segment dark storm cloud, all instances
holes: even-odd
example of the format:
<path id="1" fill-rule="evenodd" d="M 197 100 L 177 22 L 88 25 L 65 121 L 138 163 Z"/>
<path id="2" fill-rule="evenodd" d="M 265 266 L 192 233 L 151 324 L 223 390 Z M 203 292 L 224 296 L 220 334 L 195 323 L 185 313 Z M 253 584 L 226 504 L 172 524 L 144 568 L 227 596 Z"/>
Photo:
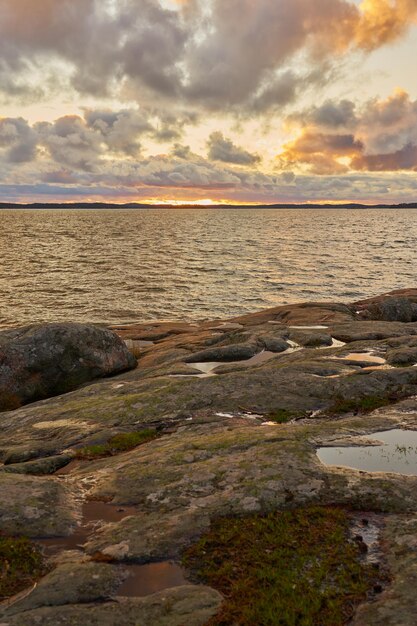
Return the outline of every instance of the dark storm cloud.
<path id="1" fill-rule="evenodd" d="M 251 153 L 233 143 L 232 141 L 224 137 L 221 132 L 215 132 L 210 135 L 207 145 L 209 149 L 208 156 L 210 160 L 241 165 L 253 165 L 260 162 L 261 159 L 259 155 Z"/>
<path id="2" fill-rule="evenodd" d="M 44 74 L 46 65 L 53 59 L 62 63 L 60 80 L 66 77 L 79 92 L 97 96 L 114 95 L 152 102 L 156 95 L 163 101 L 181 101 L 185 104 L 221 110 L 228 105 L 256 111 L 284 105 L 293 100 L 302 81 L 306 84 L 320 80 L 320 73 L 310 71 L 324 59 L 332 59 L 351 50 L 369 51 L 400 37 L 417 14 L 417 0 L 365 0 L 360 11 L 352 0 L 220 0 L 192 0 L 177 2 L 176 8 L 169 9 L 157 0 L 9 0 L 2 0 L 0 7 L 0 74 L 10 77 L 0 85 L 5 92 L 16 87 L 19 76 L 37 69 Z M 297 73 L 287 67 L 300 52 L 304 54 L 304 61 Z"/>
<path id="3" fill-rule="evenodd" d="M 355 104 L 348 100 L 343 100 L 339 102 L 328 101 L 319 106 L 312 109 L 309 116 L 310 122 L 319 126 L 332 128 L 345 127 L 350 127 L 355 124 Z"/>

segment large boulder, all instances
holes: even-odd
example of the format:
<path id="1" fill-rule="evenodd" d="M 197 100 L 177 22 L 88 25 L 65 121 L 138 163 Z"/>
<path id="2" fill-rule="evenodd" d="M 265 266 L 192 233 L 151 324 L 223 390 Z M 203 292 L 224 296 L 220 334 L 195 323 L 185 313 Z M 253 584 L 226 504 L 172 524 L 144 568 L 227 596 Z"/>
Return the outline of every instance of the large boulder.
<path id="1" fill-rule="evenodd" d="M 75 389 L 84 383 L 102 377 L 118 373 L 135 367 L 137 361 L 120 338 L 112 331 L 89 325 L 70 323 L 56 323 L 36 325 L 0 332 L 0 411 L 11 410 L 33 401 L 61 394 Z"/>
<path id="2" fill-rule="evenodd" d="M 392 322 L 398 322 L 409 323 L 417 321 L 417 304 L 415 301 L 415 296 L 401 295 L 396 295 L 394 291 L 393 293 L 355 303 L 353 306 L 358 314 L 364 319 Z"/>
<path id="3" fill-rule="evenodd" d="M 404 322 L 408 323 L 417 321 L 417 305 L 406 298 L 398 297 L 393 297 L 371 305 L 368 309 L 371 319 L 390 321 Z"/>

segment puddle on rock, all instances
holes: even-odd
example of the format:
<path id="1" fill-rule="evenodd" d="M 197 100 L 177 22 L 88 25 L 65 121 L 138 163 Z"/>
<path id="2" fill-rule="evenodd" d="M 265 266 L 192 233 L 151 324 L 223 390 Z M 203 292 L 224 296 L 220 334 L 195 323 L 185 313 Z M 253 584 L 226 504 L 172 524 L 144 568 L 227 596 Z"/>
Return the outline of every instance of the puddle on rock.
<path id="1" fill-rule="evenodd" d="M 278 354 L 271 352 L 265 350 L 246 360 L 234 361 L 209 362 L 191 363 L 187 364 L 191 367 L 201 372 L 201 374 L 190 374 L 185 376 L 193 376 L 197 378 L 204 378 L 216 376 L 215 370 L 220 367 L 229 366 L 246 366 L 244 367 L 256 366 L 268 361 Z"/>
<path id="2" fill-rule="evenodd" d="M 35 540 L 43 549 L 46 557 L 51 557 L 64 551 L 73 550 L 82 550 L 82 546 L 87 540 L 97 526 L 104 522 L 109 523 L 118 522 L 129 516 L 138 514 L 137 508 L 130 506 L 119 506 L 99 501 L 88 501 L 83 504 L 83 518 L 82 523 L 70 537 L 42 538 Z M 185 571 L 176 563 L 169 561 L 142 565 L 120 564 L 120 568 L 129 574 L 117 591 L 117 596 L 126 597 L 144 597 L 169 588 L 192 584 L 185 578 Z"/>
<path id="3" fill-rule="evenodd" d="M 227 413 L 220 413 L 222 412 L 214 414 L 218 417 L 226 418 L 231 419 L 240 419 L 253 420 L 251 421 L 258 420 L 264 420 L 264 415 L 249 412 Z"/>
<path id="4" fill-rule="evenodd" d="M 322 447 L 317 450 L 318 459 L 325 465 L 343 467 L 370 472 L 388 472 L 406 475 L 417 475 L 417 431 L 398 429 L 378 432 L 368 435 L 367 439 L 383 443 L 379 445 L 365 445 L 334 447 Z"/>
<path id="5" fill-rule="evenodd" d="M 292 326 L 288 327 L 291 329 L 302 330 L 321 330 L 328 329 L 328 326 L 318 325 L 313 325 L 311 326 Z"/>
<path id="6" fill-rule="evenodd" d="M 152 563 L 144 565 L 130 565 L 125 568 L 128 572 L 128 576 L 117 592 L 117 596 L 132 597 L 144 597 L 169 588 L 191 584 L 185 577 L 185 572 L 177 563 L 169 562 Z"/>
<path id="7" fill-rule="evenodd" d="M 346 345 L 346 343 L 332 338 L 332 344 L 329 346 L 322 346 L 318 349 L 330 349 L 335 348 L 342 347 Z"/>
<path id="8" fill-rule="evenodd" d="M 364 547 L 364 560 L 370 564 L 379 564 L 383 559 L 383 552 L 381 548 L 380 541 L 381 530 L 383 523 L 381 517 L 371 512 L 355 513 L 352 519 L 353 522 L 350 528 L 351 535 L 354 540 L 359 540 Z"/>
<path id="9" fill-rule="evenodd" d="M 286 339 L 288 340 L 285 341 L 289 344 L 290 347 L 286 350 L 278 354 L 282 355 L 291 353 L 299 351 L 304 349 L 302 346 L 291 340 Z"/>
<path id="10" fill-rule="evenodd" d="M 83 503 L 82 512 L 83 517 L 81 523 L 70 536 L 64 537 L 38 538 L 37 542 L 45 549 L 46 556 L 51 556 L 65 550 L 80 550 L 96 526 L 102 523 L 112 523 L 120 521 L 129 516 L 136 515 L 138 512 L 137 508 L 130 506 L 122 506 L 96 501 L 88 501 Z"/>
<path id="11" fill-rule="evenodd" d="M 154 345 L 153 341 L 138 340 L 128 339 L 124 340 L 126 346 L 131 353 L 137 358 L 141 356 L 144 349 L 148 348 Z"/>
<path id="12" fill-rule="evenodd" d="M 367 352 L 350 353 L 344 356 L 331 356 L 326 358 L 337 360 L 348 361 L 365 362 L 369 362 L 370 364 L 377 365 L 379 364 L 384 365 L 386 364 L 386 359 L 377 356 L 371 351 Z"/>

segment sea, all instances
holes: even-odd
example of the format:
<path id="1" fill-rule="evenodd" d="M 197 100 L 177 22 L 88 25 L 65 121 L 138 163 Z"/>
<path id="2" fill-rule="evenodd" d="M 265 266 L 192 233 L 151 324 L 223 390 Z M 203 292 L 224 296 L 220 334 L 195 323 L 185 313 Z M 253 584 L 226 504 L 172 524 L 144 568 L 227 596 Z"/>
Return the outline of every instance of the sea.
<path id="1" fill-rule="evenodd" d="M 116 324 L 155 320 L 199 320 L 231 317 L 283 304 L 310 301 L 333 301 L 350 302 L 399 288 L 417 287 L 417 209 L 322 209 L 200 208 L 82 210 L 70 209 L 0 210 L 0 328 L 7 328 L 39 322 L 68 321 Z"/>

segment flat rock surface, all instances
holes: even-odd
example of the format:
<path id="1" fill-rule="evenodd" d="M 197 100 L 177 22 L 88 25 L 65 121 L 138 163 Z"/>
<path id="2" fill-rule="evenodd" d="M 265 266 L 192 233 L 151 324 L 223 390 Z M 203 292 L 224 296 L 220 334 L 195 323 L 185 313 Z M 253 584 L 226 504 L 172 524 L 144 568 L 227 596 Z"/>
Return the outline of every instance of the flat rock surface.
<path id="1" fill-rule="evenodd" d="M 181 551 L 209 528 L 210 521 L 219 516 L 272 511 L 312 504 L 335 504 L 361 511 L 379 512 L 384 518 L 383 545 L 393 578 L 390 587 L 374 602 L 359 607 L 353 625 L 412 626 L 415 613 L 417 477 L 390 473 L 373 473 L 321 464 L 316 453 L 318 446 L 349 445 L 378 431 L 396 428 L 417 429 L 417 322 L 409 315 L 417 301 L 417 290 L 410 290 L 355 304 L 317 303 L 281 307 L 227 321 L 218 320 L 196 324 L 158 322 L 113 328 L 138 356 L 138 368 L 67 393 L 0 414 L 0 489 L 7 495 L 0 500 L 0 531 L 35 536 L 64 537 L 83 525 L 83 501 L 100 502 L 100 512 L 86 530 L 74 556 L 63 550 L 52 562 L 52 570 L 31 594 L 7 609 L 2 623 L 13 625 L 51 624 L 204 625 L 218 609 L 222 599 L 216 591 L 200 586 L 177 587 L 145 598 L 124 598 L 116 595 L 123 565 L 180 559 Z M 129 451 L 93 461 L 83 460 L 70 465 L 68 471 L 58 475 L 80 447 L 104 443 L 114 435 L 151 427 L 157 430 L 158 438 Z"/>

